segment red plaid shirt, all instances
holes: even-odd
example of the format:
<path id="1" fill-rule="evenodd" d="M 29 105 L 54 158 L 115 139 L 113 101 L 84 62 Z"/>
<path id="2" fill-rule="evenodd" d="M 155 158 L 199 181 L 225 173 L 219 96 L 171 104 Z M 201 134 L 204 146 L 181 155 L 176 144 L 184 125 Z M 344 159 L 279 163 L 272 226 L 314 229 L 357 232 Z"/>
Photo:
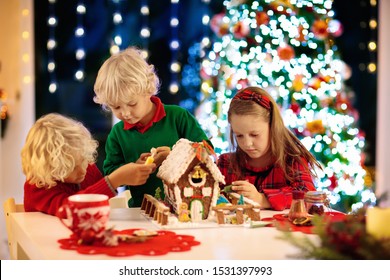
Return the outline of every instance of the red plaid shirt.
<path id="1" fill-rule="evenodd" d="M 221 172 L 225 177 L 226 186 L 237 180 L 247 180 L 256 187 L 258 191 L 265 194 L 270 202 L 271 206 L 276 210 L 281 210 L 285 208 L 289 208 L 291 201 L 291 190 L 315 191 L 316 189 L 313 182 L 313 178 L 308 170 L 307 172 L 304 166 L 295 161 L 293 169 L 298 171 L 294 177 L 293 182 L 287 181 L 283 171 L 279 165 L 271 165 L 264 168 L 257 168 L 247 165 L 245 167 L 244 178 L 240 178 L 231 171 L 230 162 L 231 153 L 221 154 L 218 159 L 217 164 Z M 282 209 L 278 209 L 279 207 L 270 200 L 270 196 L 274 196 L 282 193 L 284 197 L 289 196 L 288 201 Z M 278 204 L 278 201 L 274 202 Z"/>

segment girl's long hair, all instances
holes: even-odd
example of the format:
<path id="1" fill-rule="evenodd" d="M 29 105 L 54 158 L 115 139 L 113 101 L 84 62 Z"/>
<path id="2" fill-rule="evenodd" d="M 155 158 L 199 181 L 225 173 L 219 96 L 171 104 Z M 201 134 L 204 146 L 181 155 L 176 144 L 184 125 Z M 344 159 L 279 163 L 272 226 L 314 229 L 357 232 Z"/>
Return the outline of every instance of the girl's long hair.
<path id="1" fill-rule="evenodd" d="M 284 172 L 287 180 L 292 181 L 296 170 L 292 170 L 296 160 L 309 171 L 312 176 L 317 176 L 315 168 L 323 169 L 320 164 L 301 142 L 284 124 L 278 105 L 270 95 L 264 90 L 258 87 L 248 87 L 237 92 L 236 96 L 242 94 L 244 91 L 253 94 L 257 94 L 269 100 L 270 110 L 252 100 L 236 98 L 232 99 L 228 112 L 228 121 L 230 122 L 232 115 L 251 115 L 260 117 L 269 123 L 270 131 L 270 151 L 276 165 L 280 166 Z M 247 156 L 238 146 L 232 130 L 230 127 L 230 139 L 234 153 L 232 155 L 230 166 L 233 172 L 237 174 L 242 179 L 244 175 L 244 164 L 247 160 Z M 303 161 L 302 158 L 306 160 L 308 164 Z"/>

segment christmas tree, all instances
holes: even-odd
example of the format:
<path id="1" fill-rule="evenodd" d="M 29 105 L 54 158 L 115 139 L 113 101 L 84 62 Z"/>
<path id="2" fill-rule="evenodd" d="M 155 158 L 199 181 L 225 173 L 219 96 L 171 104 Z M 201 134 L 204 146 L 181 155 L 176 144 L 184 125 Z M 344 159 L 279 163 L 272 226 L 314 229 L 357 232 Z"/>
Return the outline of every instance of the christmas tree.
<path id="1" fill-rule="evenodd" d="M 233 0 L 224 2 L 224 11 L 211 17 L 210 26 L 214 34 L 209 46 L 204 46 L 200 54 L 201 62 L 199 69 L 201 78 L 201 100 L 195 113 L 202 126 L 211 138 L 217 153 L 229 151 L 227 112 L 231 98 L 238 90 L 251 85 L 259 86 L 270 92 L 280 106 L 285 123 L 322 164 L 325 169 L 319 175 L 316 183 L 317 189 L 327 192 L 333 208 L 347 212 L 361 207 L 364 203 L 375 204 L 375 196 L 365 170 L 363 156 L 365 140 L 364 135 L 358 128 L 358 113 L 353 107 L 353 91 L 344 84 L 351 74 L 346 64 L 342 61 L 334 39 L 342 32 L 341 24 L 334 17 L 331 0 L 306 1 L 302 0 Z"/>

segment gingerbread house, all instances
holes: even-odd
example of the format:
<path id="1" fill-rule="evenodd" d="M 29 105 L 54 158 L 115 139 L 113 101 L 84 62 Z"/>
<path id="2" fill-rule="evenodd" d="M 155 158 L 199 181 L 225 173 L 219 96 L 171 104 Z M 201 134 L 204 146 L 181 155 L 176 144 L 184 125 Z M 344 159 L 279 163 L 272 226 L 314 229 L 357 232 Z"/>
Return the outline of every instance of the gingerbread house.
<path id="1" fill-rule="evenodd" d="M 177 141 L 169 155 L 160 167 L 157 176 L 162 179 L 163 183 L 166 203 L 172 206 L 172 211 L 184 220 L 189 220 L 192 222 L 197 222 L 211 218 L 214 213 L 211 208 L 216 205 L 217 200 L 219 196 L 219 185 L 225 183 L 224 177 L 219 170 L 212 157 L 213 153 L 212 147 L 205 141 L 201 142 L 192 142 L 187 139 L 182 138 Z"/>

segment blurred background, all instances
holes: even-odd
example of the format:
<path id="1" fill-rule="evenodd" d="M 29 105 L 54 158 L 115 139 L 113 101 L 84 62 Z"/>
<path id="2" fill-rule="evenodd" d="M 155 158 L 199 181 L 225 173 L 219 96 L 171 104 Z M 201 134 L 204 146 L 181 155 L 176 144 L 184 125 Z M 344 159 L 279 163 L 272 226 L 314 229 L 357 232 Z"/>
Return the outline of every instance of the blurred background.
<path id="1" fill-rule="evenodd" d="M 197 101 L 182 103 L 189 100 L 190 94 L 185 86 L 180 86 L 177 92 L 172 93 L 168 90 L 173 78 L 180 83 L 183 76 L 183 71 L 173 75 L 170 66 L 173 59 L 179 62 L 183 70 L 188 61 L 190 48 L 212 33 L 209 24 L 203 24 L 202 20 L 205 15 L 211 18 L 226 9 L 222 0 L 195 0 L 181 1 L 175 5 L 172 0 L 149 1 L 91 0 L 87 1 L 34 1 L 35 50 L 36 94 L 36 117 L 54 111 L 73 116 L 83 121 L 92 131 L 102 144 L 111 126 L 111 116 L 106 114 L 92 101 L 93 93 L 93 84 L 99 67 L 109 55 L 116 35 L 121 35 L 120 49 L 133 44 L 149 51 L 149 62 L 154 64 L 162 81 L 159 96 L 165 104 L 182 104 L 194 113 Z M 370 20 L 377 17 L 377 6 L 372 6 L 369 0 L 354 1 L 350 0 L 334 0 L 333 5 L 335 16 L 342 24 L 341 36 L 335 38 L 342 58 L 351 69 L 352 77 L 346 81 L 353 89 L 355 95 L 352 101 L 360 115 L 359 126 L 366 135 L 365 164 L 373 167 L 375 160 L 376 86 L 376 72 L 370 70 L 367 66 L 376 60 L 376 52 L 371 51 L 368 47 L 370 41 L 376 41 L 378 31 L 369 27 Z M 83 49 L 86 56 L 78 61 L 75 56 L 76 49 Z M 48 60 L 56 61 L 56 69 L 52 73 L 48 72 Z M 56 46 L 51 52 L 47 46 L 49 37 L 56 40 Z M 86 14 L 76 13 L 77 4 L 85 4 Z M 177 40 L 181 46 L 174 51 L 170 46 L 171 40 Z M 85 31 L 84 37 L 79 37 L 75 34 L 77 27 L 82 27 Z M 78 81 L 75 77 L 75 72 L 80 69 L 84 70 L 83 78 Z M 150 31 L 150 37 L 143 37 L 139 34 L 144 27 Z M 49 91 L 49 85 L 54 81 L 58 84 L 55 93 Z M 170 22 L 173 17 L 178 19 L 178 25 L 172 28 Z M 52 26 L 47 23 L 51 16 L 56 18 L 56 24 Z M 142 15 L 141 7 L 148 7 L 148 15 Z M 100 158 L 104 158 L 104 151 L 100 151 Z"/>

